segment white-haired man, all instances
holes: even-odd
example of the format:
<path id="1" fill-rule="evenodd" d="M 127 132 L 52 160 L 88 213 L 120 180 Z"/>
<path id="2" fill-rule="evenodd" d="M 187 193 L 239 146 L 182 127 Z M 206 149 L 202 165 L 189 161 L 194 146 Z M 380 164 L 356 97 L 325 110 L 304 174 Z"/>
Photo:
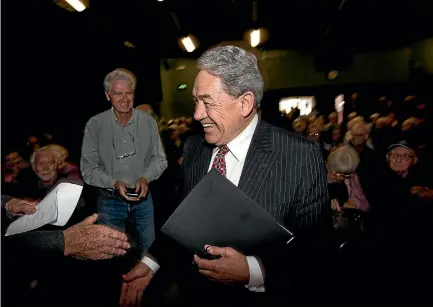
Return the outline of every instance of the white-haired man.
<path id="1" fill-rule="evenodd" d="M 192 254 L 184 251 L 162 236 L 155 241 L 146 257 L 123 277 L 121 305 L 128 306 L 140 304 L 143 291 L 155 274 L 157 280 L 162 273 L 155 273 L 160 267 L 168 269 L 168 276 L 176 275 L 181 277 L 179 285 L 184 299 L 181 305 L 190 306 L 196 303 L 207 305 L 236 305 L 245 306 L 257 299 L 267 297 L 262 293 L 258 294 L 254 292 L 285 293 L 293 282 L 300 288 L 306 289 L 303 280 L 309 280 L 308 284 L 311 288 L 319 279 L 308 274 L 316 272 L 314 257 L 319 257 L 317 234 L 322 232 L 324 218 L 329 212 L 326 175 L 319 146 L 314 143 L 260 121 L 257 114 L 263 94 L 264 82 L 255 56 L 243 49 L 233 46 L 211 48 L 201 56 L 197 63 L 198 72 L 192 92 L 195 105 L 194 118 L 203 125 L 204 134 L 188 138 L 185 144 L 182 168 L 184 195 L 189 193 L 211 168 L 215 168 L 267 211 L 279 222 L 295 232 L 299 239 L 295 249 L 291 251 L 286 246 L 275 246 L 271 249 L 263 250 L 257 255 L 244 255 L 231 247 L 206 246 L 207 253 L 223 256 L 217 260 L 207 260 L 194 256 L 195 267 L 191 267 Z M 330 218 L 327 224 L 331 229 Z M 217 281 L 212 283 L 206 279 Z"/>
<path id="2" fill-rule="evenodd" d="M 128 222 L 134 223 L 137 237 L 137 246 L 143 253 L 154 240 L 154 228 L 153 203 L 148 188 L 150 182 L 159 178 L 167 166 L 167 163 L 160 138 L 157 123 L 148 113 L 136 111 L 133 107 L 136 84 L 136 78 L 130 71 L 123 69 L 116 69 L 106 75 L 104 80 L 105 96 L 111 104 L 112 108 L 93 117 L 86 124 L 82 148 L 81 163 L 81 170 L 84 181 L 88 184 L 99 188 L 98 208 L 99 222 L 124 232 Z"/>

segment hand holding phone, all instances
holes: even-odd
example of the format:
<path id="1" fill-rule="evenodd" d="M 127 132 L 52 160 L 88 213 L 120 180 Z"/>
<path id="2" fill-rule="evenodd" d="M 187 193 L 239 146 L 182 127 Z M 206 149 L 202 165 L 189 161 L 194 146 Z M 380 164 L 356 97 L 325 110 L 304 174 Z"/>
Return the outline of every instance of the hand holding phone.
<path id="1" fill-rule="evenodd" d="M 135 188 L 127 188 L 126 190 L 126 194 L 125 192 L 126 196 L 127 196 L 131 198 L 138 198 L 139 194 L 139 193 L 135 191 Z"/>

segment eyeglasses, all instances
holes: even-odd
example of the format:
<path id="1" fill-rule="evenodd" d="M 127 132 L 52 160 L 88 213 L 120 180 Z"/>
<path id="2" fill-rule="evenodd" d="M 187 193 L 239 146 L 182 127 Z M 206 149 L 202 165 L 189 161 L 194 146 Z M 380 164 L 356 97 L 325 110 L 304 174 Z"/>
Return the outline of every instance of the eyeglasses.
<path id="1" fill-rule="evenodd" d="M 344 174 L 335 172 L 331 172 L 336 176 L 341 177 L 345 177 L 343 178 L 348 179 L 352 177 L 352 174 Z"/>
<path id="2" fill-rule="evenodd" d="M 117 149 L 115 145 L 114 134 L 112 140 L 113 149 L 114 149 L 116 154 L 116 158 L 119 160 L 129 157 L 133 156 L 136 154 L 135 139 L 130 132 L 129 135 L 131 138 L 132 143 L 133 147 L 133 150 L 125 153 L 120 153 Z"/>
<path id="3" fill-rule="evenodd" d="M 390 159 L 396 160 L 401 159 L 401 160 L 406 162 L 407 161 L 414 157 L 413 155 L 407 154 L 401 154 L 393 153 L 389 153 L 388 155 Z"/>

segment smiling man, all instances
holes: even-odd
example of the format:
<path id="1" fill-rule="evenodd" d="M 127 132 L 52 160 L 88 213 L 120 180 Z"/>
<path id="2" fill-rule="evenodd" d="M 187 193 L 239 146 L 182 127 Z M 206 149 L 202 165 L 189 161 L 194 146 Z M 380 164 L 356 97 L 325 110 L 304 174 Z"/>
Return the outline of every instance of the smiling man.
<path id="1" fill-rule="evenodd" d="M 331 230 L 329 210 L 326 176 L 319 146 L 314 143 L 259 120 L 257 113 L 263 94 L 264 82 L 255 56 L 243 49 L 233 46 L 221 46 L 209 50 L 200 57 L 197 63 L 198 71 L 192 93 L 195 104 L 194 118 L 204 126 L 204 140 L 202 135 L 190 137 L 184 145 L 183 176 L 184 197 L 192 190 L 211 168 L 215 168 L 223 175 L 267 211 L 280 223 L 293 230 L 298 238 L 295 249 L 284 246 L 277 246 L 254 255 L 244 255 L 229 246 L 205 246 L 209 253 L 222 256 L 217 260 L 204 260 L 183 250 L 161 234 L 151 247 L 147 256 L 123 277 L 121 306 L 140 305 L 143 292 L 150 282 L 160 267 L 168 269 L 168 276 L 179 275 L 180 305 L 234 305 L 245 306 L 274 293 L 284 294 L 295 289 L 310 289 L 318 279 L 310 275 L 321 256 L 318 250 L 318 235 L 326 224 Z M 192 259 L 196 265 L 191 267 Z M 290 284 L 296 284 L 294 289 Z"/>
<path id="2" fill-rule="evenodd" d="M 167 163 L 160 138 L 157 123 L 149 114 L 137 111 L 133 108 L 136 83 L 136 78 L 130 71 L 123 69 L 117 69 L 107 74 L 104 80 L 105 96 L 111 104 L 112 108 L 91 118 L 86 125 L 82 147 L 81 164 L 81 170 L 84 181 L 88 184 L 99 188 L 98 208 L 99 222 L 124 232 L 128 222 L 132 222 L 136 231 L 138 247 L 142 252 L 146 251 L 154 239 L 154 227 L 153 204 L 148 185 L 152 181 L 158 179 L 167 167 Z"/>

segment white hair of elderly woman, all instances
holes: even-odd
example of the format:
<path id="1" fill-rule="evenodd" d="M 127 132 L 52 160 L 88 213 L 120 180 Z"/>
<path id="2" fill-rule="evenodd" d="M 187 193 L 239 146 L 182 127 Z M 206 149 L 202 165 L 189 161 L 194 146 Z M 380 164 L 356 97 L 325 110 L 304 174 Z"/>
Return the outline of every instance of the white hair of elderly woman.
<path id="1" fill-rule="evenodd" d="M 338 148 L 332 152 L 329 156 L 327 161 L 328 165 L 328 169 L 336 173 L 341 174 L 351 174 L 355 172 L 360 162 L 358 152 L 350 146 L 346 145 Z"/>

